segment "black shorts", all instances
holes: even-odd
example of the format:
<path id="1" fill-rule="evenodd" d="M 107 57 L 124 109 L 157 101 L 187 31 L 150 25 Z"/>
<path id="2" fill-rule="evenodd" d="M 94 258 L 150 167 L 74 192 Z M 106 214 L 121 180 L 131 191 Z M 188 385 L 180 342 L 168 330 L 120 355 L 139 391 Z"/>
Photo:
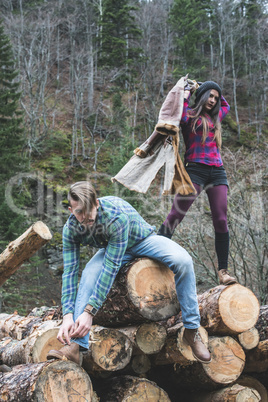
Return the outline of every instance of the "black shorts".
<path id="1" fill-rule="evenodd" d="M 200 185 L 204 188 L 212 186 L 224 185 L 228 186 L 228 182 L 226 172 L 223 166 L 217 167 L 195 162 L 187 162 L 185 165 L 186 170 L 190 177 L 193 183 Z"/>

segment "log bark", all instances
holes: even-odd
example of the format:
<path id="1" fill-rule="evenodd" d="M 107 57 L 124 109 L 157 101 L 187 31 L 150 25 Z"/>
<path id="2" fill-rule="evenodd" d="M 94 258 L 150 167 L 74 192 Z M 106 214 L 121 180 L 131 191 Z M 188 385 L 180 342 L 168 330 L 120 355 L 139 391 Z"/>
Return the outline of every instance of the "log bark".
<path id="1" fill-rule="evenodd" d="M 25 232 L 18 238 L 10 243 L 0 256 L 0 286 L 2 286 L 5 281 L 27 260 L 39 249 L 51 239 L 52 235 L 47 226 L 43 222 L 39 221 L 34 224 Z"/>
<path id="2" fill-rule="evenodd" d="M 268 305 L 264 305 L 260 307 L 260 312 L 259 317 L 255 326 L 259 333 L 260 339 L 260 341 L 267 339 L 268 339 Z"/>
<path id="3" fill-rule="evenodd" d="M 260 341 L 257 347 L 253 349 L 246 352 L 246 359 L 245 372 L 248 373 L 259 373 L 263 372 L 268 371 L 268 339 L 262 341 Z"/>
<path id="4" fill-rule="evenodd" d="M 167 402 L 170 402 L 170 399 L 167 393 L 153 382 L 143 378 L 139 378 L 132 376 L 122 376 L 113 378 L 103 382 L 101 389 L 97 389 L 97 393 L 100 397 L 102 402 L 116 402 L 139 401 Z"/>
<path id="5" fill-rule="evenodd" d="M 246 350 L 250 350 L 254 348 L 258 345 L 259 341 L 259 334 L 258 330 L 254 327 L 249 330 L 241 333 L 241 334 L 238 335 L 238 338 L 239 342 L 244 349 Z"/>
<path id="6" fill-rule="evenodd" d="M 0 314 L 0 340 L 4 337 L 11 337 L 15 339 L 20 340 L 28 336 L 34 327 L 38 326 L 42 320 L 40 317 L 28 316 L 21 316 L 17 314 Z"/>
<path id="7" fill-rule="evenodd" d="M 92 401 L 93 393 L 92 384 L 90 378 L 83 369 L 74 363 L 69 361 L 49 361 L 40 363 L 20 365 L 13 368 L 11 372 L 5 373 L 0 373 L 0 400 L 11 402 L 44 402 L 67 401 Z"/>
<path id="8" fill-rule="evenodd" d="M 241 375 L 236 382 L 237 384 L 251 388 L 255 389 L 260 394 L 261 400 L 263 402 L 268 402 L 268 392 L 266 387 L 259 381 L 255 378 L 251 376 L 245 375 Z"/>
<path id="9" fill-rule="evenodd" d="M 190 396 L 192 402 L 257 402 L 262 400 L 259 394 L 255 389 L 237 384 L 235 384 L 226 388 L 208 393 L 194 394 Z"/>
<path id="10" fill-rule="evenodd" d="M 258 300 L 251 290 L 238 284 L 234 284 L 228 286 L 220 285 L 203 293 L 203 294 L 198 297 L 201 319 L 201 325 L 207 329 L 209 335 L 235 335 L 248 330 L 254 326 L 258 320 L 260 308 Z"/>
<path id="11" fill-rule="evenodd" d="M 120 331 L 116 329 L 100 327 L 99 325 L 92 327 L 90 346 L 89 350 L 83 353 L 83 359 L 82 366 L 88 373 L 92 374 L 104 371 L 117 371 L 123 369 L 130 361 L 132 355 L 133 349 L 132 343 L 126 335 Z"/>
<path id="12" fill-rule="evenodd" d="M 9 366 L 15 366 L 20 364 L 41 362 L 46 360 L 46 357 L 49 350 L 54 349 L 60 349 L 63 345 L 57 340 L 57 336 L 59 328 L 59 321 L 47 321 L 41 324 L 31 335 L 21 340 L 9 338 L 4 338 L 0 343 L 0 362 Z"/>
<path id="13" fill-rule="evenodd" d="M 116 327 L 126 325 L 135 325 L 143 322 L 164 320 L 173 315 L 177 314 L 179 310 L 179 302 L 178 302 L 175 288 L 174 275 L 170 269 L 159 262 L 146 258 L 141 258 L 135 260 L 121 269 L 118 274 L 112 288 L 109 293 L 105 302 L 94 318 L 94 324 L 105 326 L 111 326 Z"/>

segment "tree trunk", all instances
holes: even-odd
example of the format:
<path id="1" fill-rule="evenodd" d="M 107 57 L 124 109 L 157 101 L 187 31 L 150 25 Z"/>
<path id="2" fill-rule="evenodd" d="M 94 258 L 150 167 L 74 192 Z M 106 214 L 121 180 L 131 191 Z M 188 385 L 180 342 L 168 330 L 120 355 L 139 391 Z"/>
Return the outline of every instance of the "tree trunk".
<path id="1" fill-rule="evenodd" d="M 28 337 L 20 340 L 9 338 L 4 338 L 0 343 L 0 360 L 5 364 L 9 366 L 15 366 L 20 364 L 41 362 L 46 360 L 46 357 L 49 350 L 54 349 L 59 349 L 63 346 L 57 339 L 58 329 L 57 322 L 48 321 L 45 322 Z"/>
<path id="2" fill-rule="evenodd" d="M 48 361 L 40 363 L 21 365 L 14 367 L 12 371 L 7 373 L 0 373 L 1 386 L 0 391 L 0 400 L 11 402 L 44 402 L 67 401 L 92 401 L 93 391 L 90 377 L 86 374 L 84 370 L 74 363 L 69 361 Z"/>
<path id="3" fill-rule="evenodd" d="M 143 378 L 139 378 L 131 376 L 123 376 L 119 377 L 116 377 L 103 382 L 103 385 L 99 391 L 97 388 L 97 394 L 101 397 L 101 401 L 104 402 L 112 401 L 115 402 L 138 401 L 168 402 L 170 402 L 170 399 L 165 391 L 159 387 L 153 382 Z"/>
<path id="4" fill-rule="evenodd" d="M 234 335 L 249 330 L 255 325 L 259 315 L 260 308 L 258 300 L 251 290 L 238 284 L 228 286 L 220 285 L 203 293 L 203 294 L 198 297 L 201 319 L 201 325 L 208 331 L 209 335 L 217 334 L 218 335 Z"/>
<path id="5" fill-rule="evenodd" d="M 250 376 L 245 375 L 241 375 L 236 382 L 238 384 L 247 387 L 255 389 L 260 394 L 261 400 L 263 402 L 268 402 L 268 392 L 264 385 L 259 381 L 255 378 Z"/>
<path id="6" fill-rule="evenodd" d="M 83 361 L 82 366 L 89 374 L 104 371 L 116 371 L 124 368 L 130 361 L 133 349 L 132 343 L 125 334 L 116 329 L 107 328 L 97 327 L 92 327 L 90 346 L 89 350 L 83 353 Z"/>
<path id="7" fill-rule="evenodd" d="M 0 339 L 9 336 L 15 339 L 20 340 L 28 336 L 34 326 L 39 325 L 42 319 L 39 317 L 30 316 L 24 317 L 26 316 L 20 316 L 17 314 L 0 314 Z"/>
<path id="8" fill-rule="evenodd" d="M 105 302 L 94 318 L 94 324 L 107 326 L 134 325 L 143 322 L 164 320 L 169 317 L 178 313 L 179 309 L 179 305 L 175 288 L 174 275 L 170 269 L 159 262 L 146 258 L 142 258 L 135 260 L 121 269 L 118 274 Z"/>
<path id="9" fill-rule="evenodd" d="M 249 350 L 254 348 L 258 345 L 259 341 L 259 335 L 258 330 L 254 327 L 249 330 L 241 333 L 241 334 L 238 335 L 238 338 L 239 342 L 244 349 Z"/>
<path id="10" fill-rule="evenodd" d="M 0 256 L 0 286 L 2 286 L 5 281 L 27 260 L 39 249 L 50 240 L 51 240 L 52 236 L 47 226 L 43 222 L 39 221 L 34 224 L 24 233 L 18 238 L 14 241 L 10 243 Z"/>
<path id="11" fill-rule="evenodd" d="M 268 339 L 262 341 L 260 341 L 257 347 L 253 349 L 246 352 L 246 359 L 245 372 L 248 373 L 255 373 L 264 372 L 268 370 Z"/>

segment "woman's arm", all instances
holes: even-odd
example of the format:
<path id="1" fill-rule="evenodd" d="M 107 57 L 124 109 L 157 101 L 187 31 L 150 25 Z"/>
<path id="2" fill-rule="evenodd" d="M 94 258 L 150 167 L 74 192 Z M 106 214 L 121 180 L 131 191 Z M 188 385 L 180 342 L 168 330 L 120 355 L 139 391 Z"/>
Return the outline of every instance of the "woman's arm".
<path id="1" fill-rule="evenodd" d="M 226 100 L 222 95 L 221 98 L 221 105 L 219 113 L 219 120 L 222 121 L 223 119 L 228 113 L 230 109 L 230 106 Z"/>

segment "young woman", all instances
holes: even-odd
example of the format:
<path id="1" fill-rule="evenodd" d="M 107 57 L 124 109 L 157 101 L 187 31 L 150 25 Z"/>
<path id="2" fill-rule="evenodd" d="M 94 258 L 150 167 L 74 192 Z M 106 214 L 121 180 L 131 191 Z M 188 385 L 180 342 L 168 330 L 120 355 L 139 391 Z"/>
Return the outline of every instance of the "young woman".
<path id="1" fill-rule="evenodd" d="M 215 247 L 218 260 L 218 271 L 220 283 L 227 285 L 236 282 L 235 278 L 231 277 L 228 272 L 229 236 L 227 221 L 227 195 L 228 185 L 226 173 L 223 165 L 220 153 L 221 145 L 221 122 L 231 108 L 222 95 L 220 86 L 216 83 L 212 81 L 206 81 L 198 87 L 195 93 L 196 97 L 193 107 L 189 107 L 189 103 L 191 95 L 190 91 L 184 91 L 184 106 L 181 121 L 181 127 L 186 149 L 184 161 L 186 169 L 191 179 L 196 190 L 196 194 L 189 196 L 183 196 L 176 194 L 171 210 L 166 219 L 160 228 L 158 234 L 171 238 L 177 225 L 182 221 L 188 210 L 193 202 L 203 189 L 206 191 L 209 201 L 215 233 Z"/>

